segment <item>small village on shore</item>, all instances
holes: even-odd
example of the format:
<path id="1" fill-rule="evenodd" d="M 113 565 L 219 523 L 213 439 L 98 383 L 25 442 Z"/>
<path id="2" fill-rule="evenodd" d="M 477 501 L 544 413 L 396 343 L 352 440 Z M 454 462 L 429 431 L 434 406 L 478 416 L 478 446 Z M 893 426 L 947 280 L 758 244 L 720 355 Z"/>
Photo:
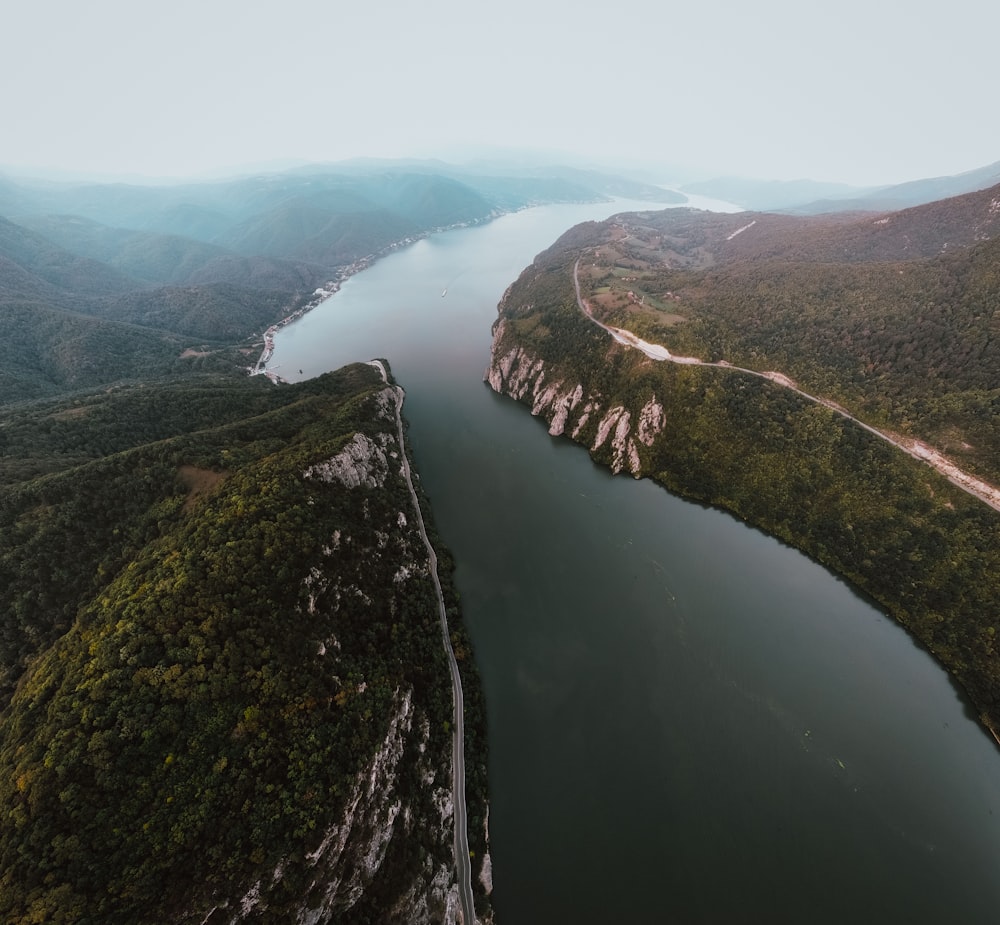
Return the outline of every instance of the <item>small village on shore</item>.
<path id="1" fill-rule="evenodd" d="M 343 283 L 351 276 L 370 266 L 381 255 L 369 255 L 339 269 L 337 276 L 320 287 L 316 288 L 307 302 L 277 322 L 268 327 L 263 334 L 263 346 L 262 351 L 254 365 L 247 367 L 247 371 L 250 376 L 263 375 L 276 384 L 285 381 L 267 366 L 273 356 L 275 336 L 280 329 L 297 320 L 340 290 Z"/>

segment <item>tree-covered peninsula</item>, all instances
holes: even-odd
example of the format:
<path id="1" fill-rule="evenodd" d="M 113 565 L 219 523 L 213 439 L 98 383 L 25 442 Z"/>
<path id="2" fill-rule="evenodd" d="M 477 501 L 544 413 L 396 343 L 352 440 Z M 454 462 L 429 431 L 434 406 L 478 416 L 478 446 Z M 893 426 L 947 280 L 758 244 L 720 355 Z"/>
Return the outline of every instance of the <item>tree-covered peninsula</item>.
<path id="1" fill-rule="evenodd" d="M 451 690 L 428 563 L 401 470 L 391 393 L 373 367 L 360 365 L 279 390 L 262 378 L 127 387 L 9 413 L 0 432 L 4 478 L 0 508 L 0 663 L 3 703 L 0 725 L 4 825 L 0 828 L 0 917 L 6 922 L 442 921 L 455 902 L 451 818 Z M 472 845 L 480 860 L 486 855 L 483 727 L 471 663 L 467 655 Z M 444 586 L 455 640 L 464 639 L 447 567 Z"/>
<path id="2" fill-rule="evenodd" d="M 1000 513 L 932 468 L 854 421 L 852 416 L 923 455 L 940 454 L 982 481 L 997 484 L 1000 355 L 994 333 L 1000 294 L 996 255 L 1000 220 L 1000 187 L 896 213 L 806 218 L 747 213 L 718 216 L 686 209 L 621 215 L 602 223 L 577 226 L 534 261 L 503 297 L 487 377 L 493 388 L 527 404 L 549 423 L 550 432 L 574 438 L 611 469 L 653 478 L 680 495 L 723 508 L 800 549 L 861 589 L 917 637 L 965 688 L 988 729 L 1000 730 L 1000 663 L 995 636 L 1000 628 Z"/>
<path id="3" fill-rule="evenodd" d="M 452 690 L 430 560 L 401 468 L 405 453 L 391 389 L 373 366 L 357 365 L 293 386 L 259 377 L 262 331 L 324 297 L 385 250 L 443 225 L 481 221 L 532 196 L 593 197 L 570 182 L 495 179 L 472 186 L 450 177 L 382 170 L 318 171 L 172 188 L 0 182 L 0 312 L 6 355 L 0 378 L 0 839 L 0 921 L 16 923 L 442 922 L 459 916 L 452 808 Z M 469 840 L 478 915 L 490 921 L 484 711 L 445 551 L 435 542 L 448 628 L 464 682 Z"/>

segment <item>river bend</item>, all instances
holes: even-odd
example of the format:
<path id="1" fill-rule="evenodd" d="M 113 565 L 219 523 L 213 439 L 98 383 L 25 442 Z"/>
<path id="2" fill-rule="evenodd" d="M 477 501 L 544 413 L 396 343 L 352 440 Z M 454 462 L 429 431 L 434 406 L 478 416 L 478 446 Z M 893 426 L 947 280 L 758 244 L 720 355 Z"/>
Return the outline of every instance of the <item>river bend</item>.
<path id="1" fill-rule="evenodd" d="M 274 362 L 308 376 L 373 356 L 387 356 L 407 393 L 408 435 L 421 482 L 433 506 L 437 529 L 457 561 L 455 578 L 482 677 L 489 715 L 491 838 L 497 921 L 522 925 L 626 921 L 992 923 L 1000 906 L 1000 754 L 942 671 L 902 630 L 815 563 L 727 515 L 679 500 L 652 483 L 613 477 L 567 439 L 550 437 L 541 422 L 482 383 L 498 301 L 532 257 L 575 223 L 646 204 L 543 207 L 503 217 L 487 225 L 435 235 L 389 256 L 344 282 L 340 292 L 275 336 Z"/>

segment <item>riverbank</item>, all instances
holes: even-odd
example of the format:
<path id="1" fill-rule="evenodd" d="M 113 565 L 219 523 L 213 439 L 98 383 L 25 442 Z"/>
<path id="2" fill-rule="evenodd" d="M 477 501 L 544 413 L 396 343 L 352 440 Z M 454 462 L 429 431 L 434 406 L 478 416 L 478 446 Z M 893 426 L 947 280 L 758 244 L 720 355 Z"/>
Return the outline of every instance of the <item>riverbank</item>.
<path id="1" fill-rule="evenodd" d="M 352 359 L 387 356 L 407 392 L 405 409 L 419 489 L 433 501 L 434 525 L 457 561 L 454 576 L 489 706 L 490 830 L 497 920 L 533 925 L 565 920 L 585 925 L 671 916 L 679 920 L 736 921 L 748 917 L 840 923 L 877 899 L 891 917 L 927 925 L 949 918 L 985 923 L 998 898 L 988 874 L 998 855 L 1000 829 L 984 807 L 1000 812 L 1000 757 L 940 666 L 847 584 L 787 546 L 719 511 L 684 501 L 650 481 L 612 478 L 575 445 L 548 437 L 540 422 L 481 383 L 497 302 L 515 275 L 569 227 L 624 207 L 552 208 L 517 214 L 401 251 L 352 280 L 331 302 L 279 335 L 274 362 L 311 376 Z M 653 385 L 665 374 L 685 387 L 706 385 L 712 403 L 730 394 L 716 371 L 657 363 L 616 347 L 581 317 L 563 348 L 585 372 L 592 357 L 604 366 L 628 355 Z M 956 500 L 955 519 L 969 527 L 994 515 L 908 459 L 871 439 L 877 457 L 897 457 Z M 684 452 L 694 441 L 684 407 L 667 418 L 672 437 L 657 449 Z M 746 377 L 744 394 L 780 399 L 782 415 L 802 403 L 792 393 Z M 742 443 L 729 450 L 735 475 L 772 448 L 758 436 L 752 455 Z M 599 375 L 611 408 L 616 403 L 614 367 Z M 757 468 L 776 480 L 782 446 Z M 829 426 L 828 414 L 811 405 L 803 420 Z M 483 831 L 470 791 L 470 839 Z M 732 890 L 714 888 L 720 867 L 732 873 Z M 931 855 L 909 842 L 909 833 L 937 847 Z M 643 794 L 638 809 L 623 805 L 623 794 Z M 564 317 L 579 315 L 568 288 Z M 714 461 L 687 458 L 687 473 Z M 558 382 L 554 361 L 546 385 Z"/>
<path id="2" fill-rule="evenodd" d="M 281 329 L 295 322 L 339 291 L 346 280 L 370 266 L 385 253 L 381 252 L 358 260 L 338 270 L 336 275 L 323 286 L 316 289 L 306 302 L 286 316 L 266 329 L 263 334 L 263 347 L 257 362 L 252 366 L 246 368 L 249 376 L 264 375 L 276 384 L 286 381 L 267 367 L 273 355 L 275 347 L 275 336 Z M 405 239 L 391 246 L 390 250 L 410 243 L 410 239 Z"/>
<path id="3" fill-rule="evenodd" d="M 452 742 L 452 784 L 455 862 L 459 900 L 462 908 L 464 925 L 477 925 L 472 886 L 472 867 L 468 833 L 468 812 L 466 796 L 464 697 L 461 677 L 450 633 L 444 596 L 439 574 L 437 554 L 427 532 L 413 480 L 405 448 L 402 413 L 405 391 L 395 384 L 392 389 L 395 398 L 394 407 L 398 443 L 400 448 L 402 474 L 407 485 L 418 530 L 427 553 L 429 570 L 436 596 L 444 649 L 448 660 L 453 697 Z M 370 364 L 379 371 L 384 382 L 388 383 L 387 371 L 382 361 L 374 360 Z M 487 864 L 490 858 L 487 852 L 482 863 Z"/>
<path id="4" fill-rule="evenodd" d="M 919 445 L 909 446 L 800 389 L 783 373 L 755 371 L 717 362 L 665 363 L 670 352 L 609 349 L 607 327 L 593 319 L 570 262 L 564 272 L 576 283 L 577 303 L 574 308 L 536 293 L 537 267 L 526 272 L 501 303 L 487 379 L 494 390 L 523 402 L 548 423 L 550 434 L 567 434 L 613 471 L 654 479 L 673 493 L 724 509 L 800 551 L 858 588 L 912 634 L 963 687 L 993 742 L 1000 715 L 1000 670 L 993 623 L 1000 586 L 1000 528 L 992 488 L 957 478 L 950 463 Z M 722 370 L 736 375 L 724 382 L 717 379 Z M 945 492 L 941 478 L 959 490 Z"/>
<path id="5" fill-rule="evenodd" d="M 515 210 L 494 209 L 482 219 L 455 223 L 405 237 L 389 244 L 375 253 L 358 259 L 338 269 L 333 278 L 314 291 L 307 301 L 267 328 L 263 333 L 263 344 L 261 352 L 255 364 L 245 368 L 249 376 L 263 375 L 276 384 L 288 381 L 268 366 L 275 352 L 275 337 L 279 331 L 297 321 L 337 293 L 349 278 L 367 269 L 383 258 L 401 249 L 437 234 L 459 229 L 478 227 L 494 221 L 504 215 L 535 208 L 539 204 L 530 204 Z"/>

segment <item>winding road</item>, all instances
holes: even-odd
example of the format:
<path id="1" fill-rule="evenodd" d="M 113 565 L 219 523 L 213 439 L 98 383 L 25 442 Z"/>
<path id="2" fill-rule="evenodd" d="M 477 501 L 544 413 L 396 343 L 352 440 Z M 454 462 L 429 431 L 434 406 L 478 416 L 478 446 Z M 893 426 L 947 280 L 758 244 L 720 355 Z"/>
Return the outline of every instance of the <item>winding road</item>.
<path id="1" fill-rule="evenodd" d="M 674 356 L 662 345 L 648 343 L 627 330 L 608 326 L 595 318 L 589 305 L 582 296 L 578 274 L 580 259 L 574 264 L 573 279 L 577 303 L 580 310 L 589 320 L 610 334 L 618 343 L 639 350 L 652 359 L 688 365 L 709 366 L 743 373 L 765 379 L 787 388 L 808 400 L 831 410 L 877 437 L 932 467 L 959 488 L 996 510 L 1000 511 L 1000 490 L 977 479 L 960 469 L 932 448 L 916 440 L 904 441 L 863 422 L 832 401 L 812 395 L 801 390 L 786 376 L 777 372 L 762 372 L 732 365 L 726 361 L 708 362 L 696 358 Z"/>
<path id="2" fill-rule="evenodd" d="M 451 642 L 442 588 L 440 583 L 436 553 L 428 537 L 412 479 L 409 463 L 405 450 L 401 411 L 406 392 L 399 385 L 392 387 L 395 398 L 395 413 L 403 474 L 409 490 L 420 534 L 428 554 L 429 568 L 437 598 L 444 647 L 448 659 L 453 691 L 453 762 L 454 850 L 459 897 L 462 909 L 464 925 L 476 925 L 471 879 L 471 863 L 468 839 L 467 807 L 465 789 L 464 730 L 464 698 L 460 673 Z M 370 364 L 379 370 L 383 379 L 387 383 L 387 372 L 381 361 L 373 360 Z"/>

